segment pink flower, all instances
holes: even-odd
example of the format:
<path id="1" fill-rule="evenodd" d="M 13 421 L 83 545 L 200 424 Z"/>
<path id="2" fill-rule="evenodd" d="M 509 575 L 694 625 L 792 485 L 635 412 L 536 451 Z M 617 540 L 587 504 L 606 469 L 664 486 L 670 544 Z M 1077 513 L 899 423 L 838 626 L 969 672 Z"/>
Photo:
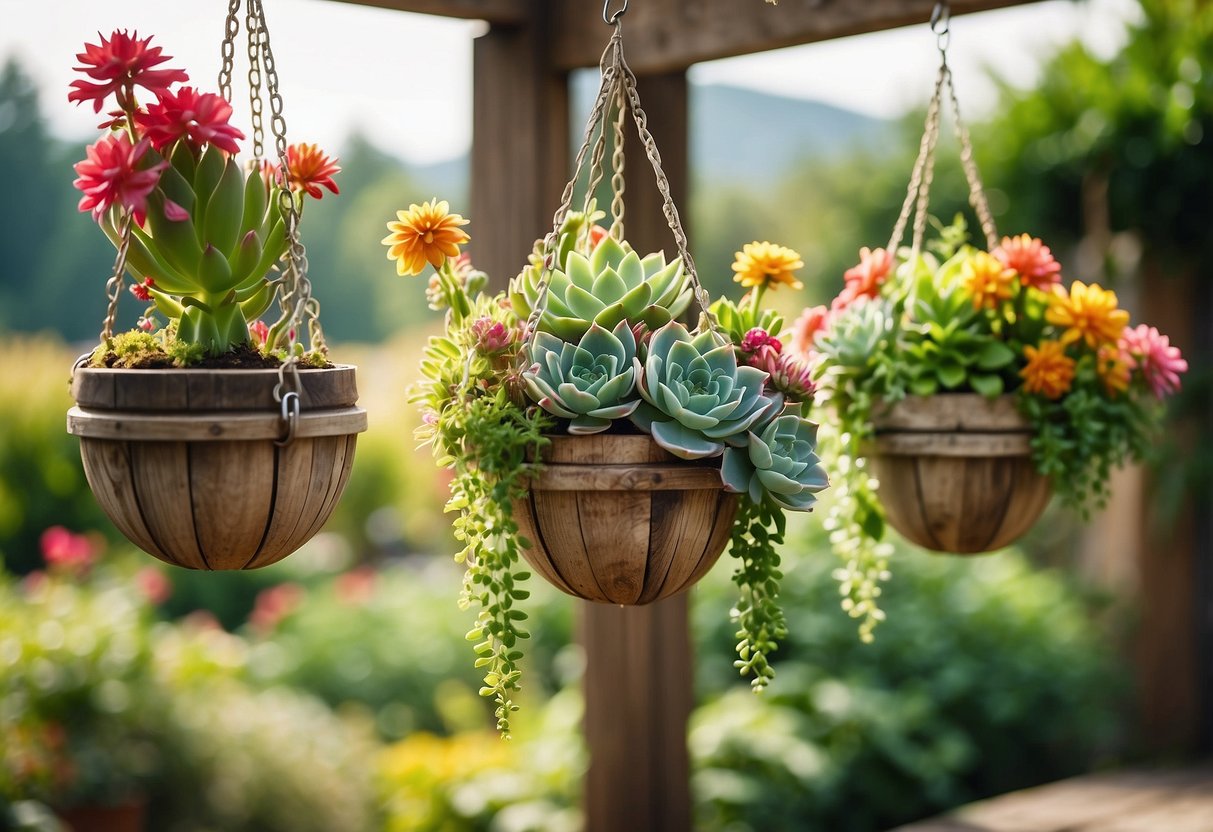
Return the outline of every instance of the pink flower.
<path id="1" fill-rule="evenodd" d="M 249 622 L 253 629 L 263 635 L 275 629 L 282 620 L 299 606 L 305 594 L 304 588 L 295 583 L 282 583 L 264 590 L 256 598 L 254 608 L 249 617 Z"/>
<path id="2" fill-rule="evenodd" d="M 1168 336 L 1163 335 L 1154 327 L 1142 324 L 1134 328 L 1126 327 L 1119 342 L 1120 348 L 1130 356 L 1135 367 L 1139 369 L 1155 396 L 1160 400 L 1181 389 L 1180 374 L 1188 371 L 1188 362 L 1182 358 L 1179 348 L 1170 345 Z"/>
<path id="3" fill-rule="evenodd" d="M 263 320 L 258 320 L 248 325 L 250 337 L 255 347 L 262 347 L 266 342 L 269 335 L 269 327 Z"/>
<path id="4" fill-rule="evenodd" d="M 512 346 L 515 341 L 516 331 L 508 327 L 503 323 L 488 317 L 481 317 L 472 323 L 471 328 L 475 342 L 476 349 L 483 354 L 492 354 L 501 352 Z"/>
<path id="5" fill-rule="evenodd" d="M 743 337 L 740 347 L 743 352 L 753 353 L 766 346 L 772 347 L 775 354 L 779 354 L 782 350 L 782 343 L 776 338 L 770 335 L 765 329 L 755 327 L 749 330 Z"/>
<path id="6" fill-rule="evenodd" d="M 156 320 L 152 317 L 140 317 L 137 322 L 138 328 L 149 333 L 155 330 L 157 326 Z"/>
<path id="7" fill-rule="evenodd" d="M 157 606 L 166 601 L 172 595 L 172 583 L 161 569 L 154 567 L 143 567 L 135 574 L 133 579 L 136 587 L 144 598 L 152 605 Z"/>
<path id="8" fill-rule="evenodd" d="M 163 150 L 182 138 L 186 139 L 196 151 L 204 144 L 212 144 L 233 155 L 239 151 L 237 141 L 244 138 L 244 133 L 228 123 L 233 111 L 231 104 L 217 94 L 197 92 L 193 87 L 185 86 L 176 93 L 166 91 L 160 94 L 157 103 L 149 105 L 146 111 L 137 112 L 135 118 L 144 135 L 157 150 Z"/>
<path id="9" fill-rule="evenodd" d="M 377 573 L 371 566 L 363 566 L 342 574 L 336 579 L 334 587 L 338 600 L 345 604 L 353 606 L 360 606 L 365 604 L 373 597 L 377 580 Z"/>
<path id="10" fill-rule="evenodd" d="M 844 275 L 845 286 L 832 303 L 831 308 L 835 310 L 844 309 L 861 297 L 876 298 L 879 294 L 881 285 L 886 281 L 892 267 L 893 259 L 892 254 L 883 248 L 871 249 L 863 247 L 860 252 L 860 263 L 846 271 Z"/>
<path id="11" fill-rule="evenodd" d="M 141 283 L 132 284 L 129 288 L 130 293 L 139 300 L 146 302 L 152 298 L 148 289 L 154 286 L 154 279 L 149 277 Z"/>
<path id="12" fill-rule="evenodd" d="M 86 149 L 87 158 L 73 166 L 79 177 L 72 184 L 84 194 L 78 205 L 80 211 L 91 211 L 96 221 L 115 204 L 132 212 L 137 223 L 141 225 L 146 213 L 148 196 L 157 185 L 162 170 L 169 164 L 165 160 L 140 170 L 139 163 L 150 146 L 146 138 L 133 145 L 126 133 L 110 133 Z"/>
<path id="13" fill-rule="evenodd" d="M 778 356 L 773 369 L 769 371 L 771 376 L 769 383 L 773 388 L 783 393 L 793 402 L 804 402 L 811 401 L 817 388 L 812 378 L 812 366 L 807 360 L 790 353 L 785 353 Z"/>
<path id="14" fill-rule="evenodd" d="M 831 314 L 829 309 L 823 305 L 806 308 L 793 324 L 792 351 L 798 354 L 806 356 L 813 352 L 813 348 L 817 334 L 828 328 L 830 321 Z"/>
<path id="15" fill-rule="evenodd" d="M 1039 238 L 1033 238 L 1026 234 L 1022 234 L 1017 237 L 1004 237 L 1000 246 L 990 253 L 1007 267 L 1014 270 L 1019 274 L 1022 285 L 1031 286 L 1044 291 L 1050 291 L 1052 286 L 1061 280 L 1061 266 L 1054 258 L 1049 247 L 1044 245 Z"/>
<path id="16" fill-rule="evenodd" d="M 44 560 L 51 569 L 63 571 L 70 574 L 82 574 L 88 570 L 101 550 L 101 546 L 94 538 L 81 534 L 76 534 L 61 526 L 54 526 L 45 530 L 40 537 L 40 544 Z"/>
<path id="17" fill-rule="evenodd" d="M 136 86 L 144 87 L 156 96 L 165 93 L 171 84 L 189 80 L 183 69 L 151 69 L 169 60 L 171 56 L 161 55 L 162 47 L 149 47 L 151 37 L 140 40 L 136 32 L 132 37 L 124 31 L 115 30 L 108 41 L 98 33 L 101 41 L 100 45 L 84 44 L 85 51 L 75 56 L 84 65 L 73 68 L 100 83 L 81 80 L 72 82 L 68 100 L 76 102 L 92 101 L 96 112 L 100 112 L 106 98 L 112 93 L 116 93 L 119 106 L 124 110 L 134 109 L 133 91 Z"/>

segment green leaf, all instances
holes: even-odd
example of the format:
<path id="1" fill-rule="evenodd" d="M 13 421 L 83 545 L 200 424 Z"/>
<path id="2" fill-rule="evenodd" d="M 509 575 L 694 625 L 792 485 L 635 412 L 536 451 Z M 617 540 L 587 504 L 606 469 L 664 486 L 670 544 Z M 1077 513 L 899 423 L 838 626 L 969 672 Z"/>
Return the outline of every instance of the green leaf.
<path id="1" fill-rule="evenodd" d="M 974 391 L 988 398 L 994 398 L 1002 394 L 1004 390 L 1004 384 L 1002 379 L 999 375 L 979 374 L 974 374 L 970 376 L 969 381 Z"/>
<path id="2" fill-rule="evenodd" d="M 978 352 L 976 360 L 977 366 L 984 370 L 997 370 L 1009 366 L 1015 359 L 1016 353 L 1002 341 L 992 340 L 987 342 Z"/>

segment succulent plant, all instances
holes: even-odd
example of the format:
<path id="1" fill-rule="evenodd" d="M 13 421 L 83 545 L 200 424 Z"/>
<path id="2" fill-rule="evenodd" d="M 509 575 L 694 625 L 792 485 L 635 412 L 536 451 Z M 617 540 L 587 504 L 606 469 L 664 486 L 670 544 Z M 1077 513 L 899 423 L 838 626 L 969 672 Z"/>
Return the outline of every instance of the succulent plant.
<path id="1" fill-rule="evenodd" d="M 652 329 L 663 326 L 686 309 L 692 297 L 692 290 L 680 257 L 667 264 L 663 253 L 657 252 L 642 258 L 626 243 L 607 236 L 602 238 L 587 256 L 574 248 L 565 249 L 569 235 L 562 235 L 549 280 L 549 287 L 539 328 L 572 343 L 582 337 L 594 323 L 609 330 L 625 319 L 632 324 L 643 322 Z M 518 315 L 525 319 L 539 302 L 542 268 L 531 267 L 520 274 L 511 285 L 511 301 Z"/>
<path id="2" fill-rule="evenodd" d="M 134 226 L 126 267 L 138 280 L 152 279 L 147 288 L 162 315 L 178 320 L 177 339 L 202 345 L 208 352 L 218 353 L 247 340 L 247 321 L 256 320 L 271 304 L 274 290 L 266 275 L 288 248 L 276 186 L 269 187 L 258 169 L 245 174 L 234 157 L 211 145 L 197 159 L 184 143 L 179 143 L 162 173 L 158 187 L 149 195 L 146 227 Z M 118 233 L 109 219 L 104 222 L 105 230 L 117 243 Z"/>
<path id="3" fill-rule="evenodd" d="M 632 415 L 633 422 L 670 453 L 685 459 L 696 459 L 719 455 L 727 443 L 744 444 L 746 431 L 761 419 L 777 412 L 783 405 L 782 395 L 765 391 L 767 372 L 751 367 L 738 365 L 732 343 L 719 343 L 710 329 L 693 337 L 681 323 L 671 322 L 652 335 L 647 352 L 639 377 L 638 386 L 644 402 Z"/>
<path id="4" fill-rule="evenodd" d="M 640 403 L 634 396 L 636 373 L 636 341 L 627 321 L 623 319 L 610 330 L 593 323 L 577 344 L 570 343 L 543 331 L 537 331 L 529 355 L 534 364 L 523 376 L 528 393 L 546 411 L 561 418 L 570 419 L 569 432 L 573 434 L 592 434 L 608 429 L 612 420 L 630 416 Z"/>
<path id="5" fill-rule="evenodd" d="M 726 490 L 746 494 L 757 504 L 767 499 L 788 510 L 808 511 L 816 501 L 815 494 L 828 487 L 829 481 L 817 455 L 817 425 L 795 414 L 784 414 L 773 419 L 759 433 L 751 432 L 746 434 L 747 443 L 744 448 L 729 447 L 725 450 L 722 465 L 722 476 Z"/>

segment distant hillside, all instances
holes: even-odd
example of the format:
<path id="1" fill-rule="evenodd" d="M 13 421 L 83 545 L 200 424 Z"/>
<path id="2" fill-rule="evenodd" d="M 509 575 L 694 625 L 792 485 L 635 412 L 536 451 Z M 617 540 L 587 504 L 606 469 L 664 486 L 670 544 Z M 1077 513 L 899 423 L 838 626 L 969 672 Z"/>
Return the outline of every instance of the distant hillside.
<path id="1" fill-rule="evenodd" d="M 759 185 L 775 182 L 794 164 L 808 158 L 829 156 L 860 145 L 876 143 L 890 132 L 892 123 L 814 101 L 777 96 L 724 85 L 693 85 L 691 91 L 691 165 L 698 177 L 709 182 L 744 180 Z M 418 181 L 439 194 L 466 194 L 468 169 L 466 156 L 428 165 L 409 165 L 408 170 Z M 574 105 L 585 117 L 596 89 L 597 74 L 586 72 L 574 76 Z"/>

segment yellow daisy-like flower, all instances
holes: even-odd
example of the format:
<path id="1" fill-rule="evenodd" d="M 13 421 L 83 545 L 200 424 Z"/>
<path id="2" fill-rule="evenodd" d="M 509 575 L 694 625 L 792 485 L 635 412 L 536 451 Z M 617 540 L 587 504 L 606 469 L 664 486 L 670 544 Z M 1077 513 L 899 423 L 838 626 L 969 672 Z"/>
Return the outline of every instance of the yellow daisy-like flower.
<path id="1" fill-rule="evenodd" d="M 418 205 L 410 204 L 408 211 L 397 211 L 398 220 L 386 223 L 390 234 L 381 241 L 389 247 L 387 258 L 396 261 L 398 275 L 419 275 L 428 263 L 436 269 L 440 268 L 447 259 L 459 256 L 459 246 L 469 241 L 469 235 L 459 227 L 468 223 L 461 215 L 450 213 L 448 202 L 435 200 Z"/>
<path id="2" fill-rule="evenodd" d="M 1029 363 L 1018 374 L 1025 380 L 1024 389 L 1030 393 L 1040 393 L 1051 399 L 1056 399 L 1068 392 L 1071 387 L 1075 373 L 1076 362 L 1065 353 L 1065 344 L 1060 341 L 1043 341 L 1038 348 L 1028 345 L 1024 347 L 1024 354 Z"/>
<path id="3" fill-rule="evenodd" d="M 1114 291 L 1105 290 L 1097 284 L 1088 285 L 1076 280 L 1071 286 L 1068 294 L 1062 286 L 1055 286 L 1045 317 L 1048 323 L 1065 328 L 1060 342 L 1067 345 L 1083 339 L 1092 350 L 1104 344 L 1116 344 L 1131 319 L 1128 312 L 1118 308 L 1118 300 Z"/>
<path id="4" fill-rule="evenodd" d="M 1118 345 L 1107 344 L 1099 348 L 1096 367 L 1099 377 L 1110 397 L 1127 391 L 1130 385 L 1132 372 L 1132 358 Z"/>
<path id="5" fill-rule="evenodd" d="M 972 297 L 974 309 L 989 308 L 996 308 L 1000 302 L 1010 299 L 1017 276 L 1015 270 L 1008 268 L 998 259 L 986 252 L 977 252 L 962 265 L 962 275 L 965 285 Z"/>
<path id="6" fill-rule="evenodd" d="M 803 288 L 803 284 L 795 278 L 794 273 L 805 266 L 801 255 L 792 249 L 766 242 L 755 241 L 744 246 L 742 251 L 736 253 L 732 269 L 736 273 L 734 279 L 746 288 L 776 286 L 784 283 L 795 289 Z"/>

